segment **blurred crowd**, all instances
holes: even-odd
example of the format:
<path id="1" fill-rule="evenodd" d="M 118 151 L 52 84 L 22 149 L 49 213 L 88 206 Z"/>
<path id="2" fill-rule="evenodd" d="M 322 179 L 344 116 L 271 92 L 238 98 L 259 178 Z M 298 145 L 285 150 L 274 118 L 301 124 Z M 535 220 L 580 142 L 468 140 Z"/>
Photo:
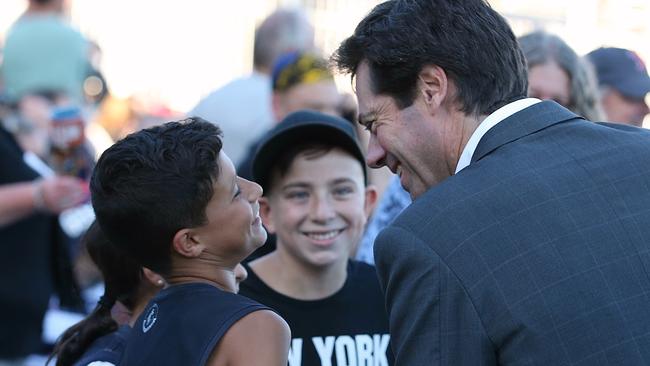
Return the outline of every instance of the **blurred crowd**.
<path id="1" fill-rule="evenodd" d="M 252 73 L 233 80 L 208 95 L 189 111 L 176 112 L 162 106 L 134 99 L 122 100 L 111 95 L 110 83 L 101 72 L 101 46 L 86 38 L 62 17 L 65 2 L 61 0 L 29 0 L 27 9 L 13 24 L 2 43 L 3 57 L 0 67 L 0 242 L 4 250 L 0 260 L 0 366 L 42 362 L 61 333 L 93 309 L 103 289 L 102 277 L 81 239 L 95 219 L 88 191 L 88 181 L 98 156 L 116 141 L 133 132 L 185 116 L 202 118 L 219 125 L 225 137 L 224 151 L 231 158 L 239 176 L 252 180 L 253 157 L 266 133 L 293 112 L 308 109 L 343 118 L 353 125 L 365 148 L 368 134 L 356 123 L 357 108 L 354 96 L 337 90 L 329 63 L 329 55 L 322 54 L 314 45 L 314 31 L 304 12 L 296 9 L 278 9 L 262 21 L 256 29 Z M 633 50 L 611 47 L 599 48 L 581 57 L 559 37 L 541 30 L 520 37 L 518 41 L 527 61 L 530 97 L 553 100 L 588 120 L 627 124 L 640 128 L 649 110 L 646 100 L 650 82 L 645 64 Z M 377 233 L 394 219 L 412 200 L 400 186 L 399 179 L 384 169 L 367 171 L 369 183 L 377 187 L 378 199 L 362 237 L 349 253 L 349 257 L 373 264 L 372 246 Z M 270 234 L 267 244 L 253 254 L 250 261 L 275 250 L 275 238 Z"/>

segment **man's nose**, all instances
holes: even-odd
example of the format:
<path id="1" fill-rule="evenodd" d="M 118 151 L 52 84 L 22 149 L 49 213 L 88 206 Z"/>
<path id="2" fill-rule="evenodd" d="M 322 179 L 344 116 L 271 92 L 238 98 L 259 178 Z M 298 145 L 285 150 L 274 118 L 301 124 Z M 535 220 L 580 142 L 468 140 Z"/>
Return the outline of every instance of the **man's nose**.
<path id="1" fill-rule="evenodd" d="M 375 135 L 371 134 L 368 145 L 366 160 L 368 166 L 375 169 L 380 168 L 385 165 L 386 151 L 382 148 L 377 139 Z"/>

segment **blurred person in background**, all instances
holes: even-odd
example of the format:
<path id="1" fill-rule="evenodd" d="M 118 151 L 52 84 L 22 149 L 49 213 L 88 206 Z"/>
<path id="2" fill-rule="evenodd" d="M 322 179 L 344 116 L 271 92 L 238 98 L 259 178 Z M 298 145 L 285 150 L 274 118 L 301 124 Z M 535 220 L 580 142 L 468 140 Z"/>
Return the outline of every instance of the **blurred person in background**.
<path id="1" fill-rule="evenodd" d="M 62 308 L 81 310 L 83 306 L 72 271 L 67 237 L 59 225 L 58 214 L 84 201 L 87 197 L 87 189 L 82 181 L 74 177 L 50 175 L 43 177 L 40 173 L 45 163 L 37 159 L 29 159 L 12 134 L 0 124 L 0 242 L 3 246 L 3 253 L 0 257 L 0 333 L 0 365 L 20 365 L 28 355 L 41 351 L 43 320 L 52 294 L 57 293 Z"/>
<path id="2" fill-rule="evenodd" d="M 103 280 L 103 294 L 95 304 L 91 313 L 85 319 L 66 330 L 60 337 L 50 358 L 56 358 L 56 366 L 85 366 L 97 361 L 102 361 L 104 366 L 119 364 L 128 338 L 134 324 L 149 301 L 165 286 L 165 282 L 161 276 L 145 267 L 140 266 L 136 261 L 108 240 L 95 220 L 84 236 L 83 244 L 93 265 L 100 273 Z M 239 289 L 239 283 L 247 278 L 247 270 L 239 263 L 235 268 L 236 291 Z"/>
<path id="3" fill-rule="evenodd" d="M 343 100 L 338 90 L 333 77 L 328 67 L 327 60 L 311 52 L 289 52 L 280 56 L 273 68 L 271 80 L 272 94 L 270 104 L 274 118 L 275 124 L 283 120 L 286 115 L 298 110 L 307 109 L 341 117 L 342 113 L 340 108 Z M 252 179 L 252 163 L 255 152 L 262 138 L 261 136 L 248 146 L 248 151 L 241 163 L 237 167 L 238 174 L 245 179 Z"/>
<path id="4" fill-rule="evenodd" d="M 108 241 L 95 221 L 85 234 L 83 242 L 92 261 L 100 271 L 104 282 L 104 292 L 90 315 L 64 332 L 57 342 L 52 357 L 56 357 L 56 366 L 68 366 L 72 365 L 85 366 L 96 360 L 118 365 L 132 326 L 150 299 L 162 289 L 165 283 L 161 276 L 137 264 L 134 260 Z"/>
<path id="5" fill-rule="evenodd" d="M 553 100 L 577 114 L 582 116 L 591 121 L 604 121 L 604 115 L 600 102 L 598 88 L 592 66 L 588 61 L 578 56 L 572 48 L 559 37 L 542 31 L 537 31 L 517 38 L 527 62 L 529 87 L 528 92 L 530 97 Z"/>
<path id="6" fill-rule="evenodd" d="M 341 115 L 340 109 L 342 100 L 335 83 L 332 75 L 328 69 L 327 60 L 311 52 L 291 52 L 281 56 L 274 66 L 272 74 L 272 108 L 275 121 L 281 121 L 291 112 L 301 109 L 307 109 L 333 115 Z"/>
<path id="7" fill-rule="evenodd" d="M 641 127 L 644 118 L 650 111 L 645 99 L 650 90 L 650 79 L 645 64 L 635 52 L 626 49 L 616 48 L 600 48 L 591 52 L 587 56 L 594 65 L 601 90 L 602 103 L 608 121 Z"/>
<path id="8" fill-rule="evenodd" d="M 17 103 L 9 105 L 6 113 L 3 119 L 3 124 L 6 129 L 11 132 L 23 151 L 33 153 L 43 160 L 47 160 L 49 153 L 49 142 L 51 126 L 51 112 L 53 104 L 53 97 L 52 93 L 30 93 L 20 98 Z"/>
<path id="9" fill-rule="evenodd" d="M 249 145 L 270 128 L 273 124 L 274 118 L 271 109 L 271 86 L 270 75 L 275 61 L 282 54 L 288 51 L 311 50 L 314 46 L 314 31 L 305 14 L 299 10 L 279 9 L 268 16 L 255 31 L 253 63 L 253 72 L 248 76 L 236 79 L 211 93 L 197 104 L 187 115 L 197 116 L 219 124 L 224 133 L 227 142 L 224 149 L 236 166 L 241 162 Z"/>
<path id="10" fill-rule="evenodd" d="M 64 0 L 29 0 L 27 10 L 12 26 L 7 33 L 4 50 L 4 56 L 1 74 L 7 94 L 15 102 L 28 93 L 50 91 L 64 92 L 75 102 L 80 103 L 84 102 L 83 84 L 90 68 L 89 63 L 88 44 L 84 37 L 64 20 Z"/>

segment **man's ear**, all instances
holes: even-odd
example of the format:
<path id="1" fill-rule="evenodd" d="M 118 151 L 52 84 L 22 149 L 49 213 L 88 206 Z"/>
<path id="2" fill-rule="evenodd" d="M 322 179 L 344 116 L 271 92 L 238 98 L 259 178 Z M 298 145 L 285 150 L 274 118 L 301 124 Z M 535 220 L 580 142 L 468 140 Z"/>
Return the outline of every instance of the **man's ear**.
<path id="1" fill-rule="evenodd" d="M 274 224 L 273 220 L 271 216 L 271 206 L 269 202 L 269 198 L 264 196 L 259 198 L 260 212 L 260 216 L 265 227 L 270 234 L 274 234 L 275 232 Z"/>
<path id="2" fill-rule="evenodd" d="M 198 257 L 202 253 L 205 248 L 205 246 L 199 242 L 195 235 L 194 231 L 190 229 L 180 229 L 175 235 L 173 239 L 173 247 L 175 251 L 179 254 L 184 257 Z"/>
<path id="3" fill-rule="evenodd" d="M 418 85 L 419 91 L 423 97 L 424 102 L 430 111 L 436 111 L 448 96 L 449 86 L 449 81 L 446 72 L 440 67 L 436 65 L 427 65 L 423 67 L 418 76 Z"/>
<path id="4" fill-rule="evenodd" d="M 378 193 L 376 188 L 374 185 L 370 185 L 365 188 L 365 194 L 364 211 L 367 219 L 371 214 L 376 206 L 378 197 Z"/>

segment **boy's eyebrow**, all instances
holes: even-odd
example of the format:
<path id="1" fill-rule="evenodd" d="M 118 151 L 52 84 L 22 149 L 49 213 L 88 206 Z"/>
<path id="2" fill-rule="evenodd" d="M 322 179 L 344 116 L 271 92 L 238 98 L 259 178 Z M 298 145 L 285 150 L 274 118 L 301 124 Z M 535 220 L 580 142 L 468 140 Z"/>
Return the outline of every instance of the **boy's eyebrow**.
<path id="1" fill-rule="evenodd" d="M 309 188 L 311 185 L 307 183 L 303 182 L 292 182 L 294 183 L 289 183 L 283 186 L 282 189 L 283 190 L 294 188 Z"/>
<path id="2" fill-rule="evenodd" d="M 344 178 L 339 178 L 334 180 L 332 183 L 333 184 L 350 183 L 354 183 L 354 181 L 353 179 L 346 177 L 342 177 Z"/>
<path id="3" fill-rule="evenodd" d="M 304 182 L 293 182 L 287 184 L 282 187 L 282 190 L 290 189 L 295 188 L 310 188 L 312 185 L 308 183 Z M 334 180 L 327 183 L 330 185 L 335 185 L 345 183 L 354 183 L 354 180 L 350 178 L 346 177 L 342 177 L 340 178 L 334 179 Z"/>

